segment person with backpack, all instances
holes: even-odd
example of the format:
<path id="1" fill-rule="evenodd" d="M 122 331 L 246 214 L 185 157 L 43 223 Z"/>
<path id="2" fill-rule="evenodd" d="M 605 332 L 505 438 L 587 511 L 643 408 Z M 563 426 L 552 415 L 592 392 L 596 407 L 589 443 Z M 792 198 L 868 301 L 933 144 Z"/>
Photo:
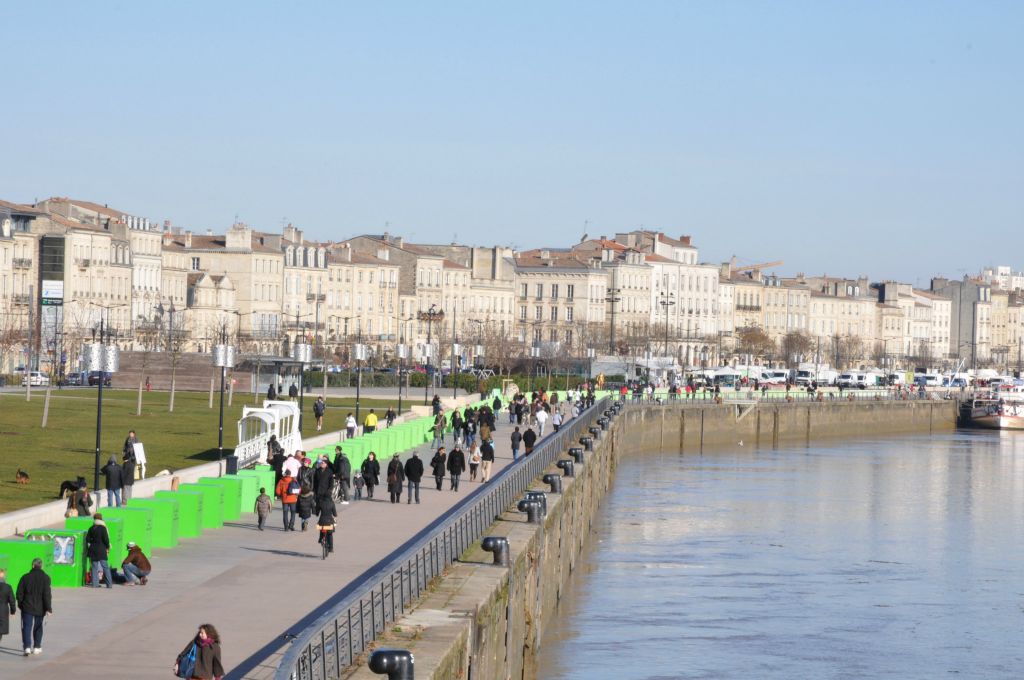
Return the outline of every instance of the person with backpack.
<path id="1" fill-rule="evenodd" d="M 301 485 L 299 481 L 289 473 L 285 473 L 275 488 L 275 495 L 281 499 L 282 506 L 283 526 L 285 531 L 295 531 L 295 524 L 296 506 L 301 489 Z"/>
<path id="2" fill-rule="evenodd" d="M 220 637 L 216 629 L 210 624 L 205 623 L 200 625 L 196 636 L 178 656 L 173 668 L 176 677 L 203 680 L 221 679 L 225 673 L 221 660 L 221 654 Z"/>

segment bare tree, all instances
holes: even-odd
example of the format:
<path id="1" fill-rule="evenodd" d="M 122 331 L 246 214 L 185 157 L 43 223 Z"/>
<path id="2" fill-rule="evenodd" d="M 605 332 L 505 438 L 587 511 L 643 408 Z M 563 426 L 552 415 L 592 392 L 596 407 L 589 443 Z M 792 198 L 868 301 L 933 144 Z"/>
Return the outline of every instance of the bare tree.
<path id="1" fill-rule="evenodd" d="M 812 338 L 802 331 L 791 331 L 784 336 L 781 341 L 781 350 L 787 362 L 791 362 L 793 366 L 806 359 L 814 346 L 814 342 Z"/>
<path id="2" fill-rule="evenodd" d="M 737 329 L 735 334 L 737 351 L 749 354 L 756 357 L 762 357 L 774 354 L 776 350 L 776 344 L 766 332 L 761 328 L 757 326 L 750 326 Z"/>

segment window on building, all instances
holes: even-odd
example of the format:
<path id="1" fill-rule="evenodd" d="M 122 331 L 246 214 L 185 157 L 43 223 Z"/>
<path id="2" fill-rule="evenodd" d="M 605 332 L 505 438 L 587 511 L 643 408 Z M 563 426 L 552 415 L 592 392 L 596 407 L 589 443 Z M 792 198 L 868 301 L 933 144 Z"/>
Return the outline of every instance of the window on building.
<path id="1" fill-rule="evenodd" d="M 539 283 L 535 285 L 535 295 L 537 300 L 543 299 L 543 284 Z"/>
<path id="2" fill-rule="evenodd" d="M 558 299 L 559 295 L 559 288 L 558 284 L 551 284 L 551 299 Z"/>
<path id="3" fill-rule="evenodd" d="M 566 300 L 574 300 L 574 285 L 570 284 L 566 286 Z"/>
<path id="4" fill-rule="evenodd" d="M 525 306 L 521 306 L 520 309 L 520 320 L 526 321 L 527 317 L 527 307 Z"/>
<path id="5" fill-rule="evenodd" d="M 191 269 L 194 271 L 200 271 L 200 257 L 191 257 Z"/>
<path id="6" fill-rule="evenodd" d="M 565 331 L 565 344 L 571 346 L 573 341 L 573 331 L 570 329 Z"/>
<path id="7" fill-rule="evenodd" d="M 539 305 L 535 307 L 535 320 L 542 321 L 543 319 L 543 307 Z"/>
<path id="8" fill-rule="evenodd" d="M 521 297 L 524 298 L 528 297 L 528 284 L 524 283 L 522 284 L 521 285 Z"/>
<path id="9" fill-rule="evenodd" d="M 565 319 L 568 322 L 572 322 L 574 319 L 574 311 L 572 307 L 566 308 Z"/>
<path id="10" fill-rule="evenodd" d="M 552 307 L 550 311 L 550 319 L 553 323 L 558 321 L 558 308 L 556 307 Z"/>

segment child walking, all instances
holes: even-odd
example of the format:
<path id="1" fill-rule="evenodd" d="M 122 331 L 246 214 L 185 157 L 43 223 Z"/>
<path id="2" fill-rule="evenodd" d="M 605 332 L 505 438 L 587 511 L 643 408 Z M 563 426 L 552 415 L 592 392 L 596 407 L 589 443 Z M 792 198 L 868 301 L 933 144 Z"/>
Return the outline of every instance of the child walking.
<path id="1" fill-rule="evenodd" d="M 257 514 L 258 522 L 258 530 L 263 531 L 267 519 L 272 510 L 273 500 L 266 492 L 266 488 L 260 487 L 260 493 L 255 502 L 254 512 Z"/>

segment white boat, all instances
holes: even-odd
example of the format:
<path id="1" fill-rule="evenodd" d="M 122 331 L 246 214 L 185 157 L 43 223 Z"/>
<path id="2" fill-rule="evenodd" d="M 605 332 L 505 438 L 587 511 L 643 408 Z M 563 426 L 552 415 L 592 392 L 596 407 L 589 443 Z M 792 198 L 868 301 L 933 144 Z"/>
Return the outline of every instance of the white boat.
<path id="1" fill-rule="evenodd" d="M 970 413 L 970 424 L 976 427 L 1001 430 L 1024 430 L 1024 395 L 1015 392 L 1004 394 L 994 394 L 973 400 Z"/>

